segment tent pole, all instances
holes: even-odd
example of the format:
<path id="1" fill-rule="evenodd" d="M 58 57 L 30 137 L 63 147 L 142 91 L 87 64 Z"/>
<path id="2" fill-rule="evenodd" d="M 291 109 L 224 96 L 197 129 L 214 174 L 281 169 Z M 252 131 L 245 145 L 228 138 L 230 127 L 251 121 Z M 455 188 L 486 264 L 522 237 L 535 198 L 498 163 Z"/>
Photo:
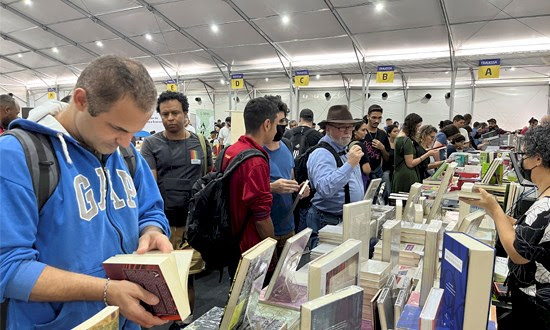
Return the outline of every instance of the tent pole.
<path id="1" fill-rule="evenodd" d="M 475 78 L 473 68 L 470 67 L 469 70 L 470 70 L 471 82 L 471 97 L 470 112 L 473 118 L 474 115 L 475 105 L 475 93 L 476 89 L 475 82 Z"/>
<path id="2" fill-rule="evenodd" d="M 449 115 L 449 120 L 452 120 L 453 116 L 454 108 L 455 90 L 456 84 L 457 68 L 455 66 L 452 71 L 451 82 L 450 98 Z"/>

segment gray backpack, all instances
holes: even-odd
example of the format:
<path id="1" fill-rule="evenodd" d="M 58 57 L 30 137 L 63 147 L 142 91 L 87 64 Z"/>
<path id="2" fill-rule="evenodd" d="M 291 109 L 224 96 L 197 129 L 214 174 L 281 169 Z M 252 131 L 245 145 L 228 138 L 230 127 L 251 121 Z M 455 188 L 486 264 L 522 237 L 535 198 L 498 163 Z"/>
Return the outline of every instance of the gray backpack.
<path id="1" fill-rule="evenodd" d="M 57 159 L 50 139 L 47 135 L 18 128 L 14 128 L 3 133 L 3 135 L 12 135 L 20 142 L 24 150 L 27 166 L 32 179 L 33 187 L 37 202 L 38 210 L 40 210 L 52 194 L 58 184 L 60 171 Z M 128 148 L 119 148 L 132 177 L 134 177 L 136 166 L 136 159 L 133 147 L 129 146 Z"/>

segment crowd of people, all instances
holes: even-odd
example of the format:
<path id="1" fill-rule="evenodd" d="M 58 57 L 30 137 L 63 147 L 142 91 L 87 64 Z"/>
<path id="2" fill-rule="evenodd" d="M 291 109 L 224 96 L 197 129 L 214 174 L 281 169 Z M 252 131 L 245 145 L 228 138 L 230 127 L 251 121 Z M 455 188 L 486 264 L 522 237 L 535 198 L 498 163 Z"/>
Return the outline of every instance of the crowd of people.
<path id="1" fill-rule="evenodd" d="M 334 105 L 315 127 L 313 110 L 303 108 L 297 121 L 287 121 L 288 108 L 279 96 L 268 95 L 250 100 L 244 108 L 244 135 L 231 145 L 231 117 L 218 121 L 209 139 L 193 131 L 189 121 L 189 102 L 183 93 L 167 91 L 157 96 L 153 81 L 140 62 L 117 56 L 103 56 L 91 62 L 81 73 L 69 102 L 48 102 L 32 110 L 30 120 L 16 119 L 20 109 L 13 95 L 0 95 L 1 129 L 7 131 L 0 139 L 0 155 L 10 155 L 10 161 L 1 161 L 0 186 L 2 238 L 0 242 L 0 293 L 8 305 L 8 329 L 41 327 L 72 328 L 108 305 L 120 306 L 121 323 L 125 328 L 152 327 L 166 322 L 145 310 L 140 303 L 157 304 L 159 298 L 132 282 L 107 279 L 102 266 L 103 261 L 117 254 L 157 250 L 192 249 L 185 240 L 192 189 L 196 180 L 213 171 L 224 171 L 246 150 L 257 150 L 257 156 L 245 159 L 232 174 L 226 194 L 232 236 L 241 254 L 267 237 L 276 238 L 279 252 L 289 237 L 307 227 L 313 230 L 308 248 L 318 245 L 318 232 L 325 225 L 342 223 L 343 204 L 362 200 L 370 179 L 379 178 L 386 184 L 386 199 L 390 192 L 408 192 L 411 185 L 426 178 L 453 153 L 483 147 L 482 135 L 492 131 L 503 133 L 494 119 L 471 125 L 471 116 L 456 115 L 452 121 L 441 121 L 439 129 L 423 123 L 423 117 L 414 113 L 407 115 L 401 125 L 388 118 L 382 128 L 383 107 L 371 104 L 364 119 L 355 119 L 346 105 Z M 510 219 L 505 217 L 486 195 L 477 205 L 488 209 L 497 223 L 498 230 L 508 234 L 503 242 L 514 263 L 522 264 L 535 259 L 540 272 L 547 269 L 547 248 L 535 250 L 533 234 L 519 233 L 529 244 L 517 243 Z M 529 144 L 524 165 L 543 196 L 550 196 L 548 145 L 539 145 L 537 139 L 548 140 L 546 118 L 541 119 L 542 128 L 537 128 L 537 122 L 533 117 L 521 132 L 527 135 Z M 38 202 L 41 191 L 29 173 L 29 162 L 40 160 L 41 155 L 28 157 L 30 153 L 10 130 L 26 131 L 30 140 L 44 136 L 56 159 L 53 168 L 44 162 L 34 164 L 52 177 L 58 175 L 58 185 L 42 206 Z M 165 130 L 146 138 L 139 154 L 130 144 L 135 133 L 141 130 L 152 114 L 153 108 L 159 113 Z M 200 254 L 194 251 L 188 287 L 192 310 L 194 300 L 193 275 L 205 268 Z M 548 221 L 544 214 L 527 215 L 524 227 L 546 228 Z M 527 280 L 544 287 L 536 292 L 544 302 L 537 310 L 549 305 L 545 293 L 548 281 L 533 274 Z M 129 149 L 135 161 L 131 167 L 122 151 Z M 237 264 L 231 264 L 228 270 L 233 277 Z M 219 155 L 213 150 L 213 144 L 220 146 Z M 301 200 L 293 210 L 295 199 Z"/>

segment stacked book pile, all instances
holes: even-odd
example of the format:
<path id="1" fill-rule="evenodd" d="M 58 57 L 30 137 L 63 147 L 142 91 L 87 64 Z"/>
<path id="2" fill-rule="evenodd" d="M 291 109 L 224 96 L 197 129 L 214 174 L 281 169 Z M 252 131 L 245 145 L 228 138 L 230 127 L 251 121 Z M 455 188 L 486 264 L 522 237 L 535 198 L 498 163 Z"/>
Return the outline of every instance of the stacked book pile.
<path id="1" fill-rule="evenodd" d="M 365 320 L 372 320 L 372 305 L 371 301 L 377 293 L 385 284 L 390 273 L 390 263 L 371 259 L 366 261 L 361 265 L 359 285 L 364 289 L 362 318 Z"/>
<path id="2" fill-rule="evenodd" d="M 401 265 L 417 267 L 423 254 L 424 245 L 419 244 L 405 243 L 401 243 L 400 247 L 399 260 L 399 264 Z M 381 260 L 382 256 L 382 241 L 379 241 L 375 246 L 374 254 L 373 259 L 377 260 Z"/>
<path id="3" fill-rule="evenodd" d="M 335 249 L 338 246 L 335 244 L 323 243 L 319 243 L 315 248 L 311 250 L 310 259 L 312 261 L 325 254 Z"/>
<path id="4" fill-rule="evenodd" d="M 320 243 L 326 243 L 330 244 L 337 245 L 341 244 L 343 241 L 343 228 L 342 224 L 338 225 L 328 225 L 319 230 L 319 239 Z"/>
<path id="5" fill-rule="evenodd" d="M 401 242 L 404 243 L 420 244 L 424 244 L 425 235 L 425 231 L 428 225 L 426 224 L 422 224 L 404 221 L 401 224 Z"/>

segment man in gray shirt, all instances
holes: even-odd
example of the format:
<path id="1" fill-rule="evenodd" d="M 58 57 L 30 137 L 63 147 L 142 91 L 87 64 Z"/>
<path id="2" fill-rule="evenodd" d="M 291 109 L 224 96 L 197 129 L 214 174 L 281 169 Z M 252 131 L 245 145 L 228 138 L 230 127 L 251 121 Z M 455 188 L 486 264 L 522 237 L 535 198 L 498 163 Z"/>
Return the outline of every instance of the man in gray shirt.
<path id="1" fill-rule="evenodd" d="M 212 169 L 212 152 L 209 142 L 201 135 L 190 132 L 185 129 L 185 124 L 188 119 L 189 104 L 186 96 L 181 93 L 166 91 L 161 94 L 157 101 L 157 111 L 161 117 L 165 130 L 146 138 L 141 148 L 141 153 L 150 167 L 155 178 L 164 201 L 164 209 L 171 228 L 171 235 L 170 240 L 175 250 L 180 248 L 185 231 L 185 227 L 188 214 L 188 208 L 192 187 L 197 180 Z M 194 252 L 190 272 L 191 276 L 203 270 L 203 263 L 198 253 Z M 189 276 L 188 291 L 192 311 L 194 306 L 194 296 L 193 277 Z M 192 314 L 187 322 L 192 321 Z"/>

